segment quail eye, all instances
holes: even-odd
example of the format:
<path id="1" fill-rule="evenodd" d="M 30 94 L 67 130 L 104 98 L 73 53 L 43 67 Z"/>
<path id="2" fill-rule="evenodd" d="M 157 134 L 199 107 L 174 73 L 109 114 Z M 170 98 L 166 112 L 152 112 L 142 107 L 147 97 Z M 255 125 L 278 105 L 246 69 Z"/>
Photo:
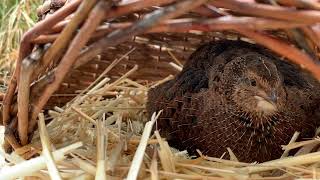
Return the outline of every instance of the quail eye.
<path id="1" fill-rule="evenodd" d="M 256 81 L 253 79 L 251 79 L 250 82 L 251 86 L 256 86 Z"/>

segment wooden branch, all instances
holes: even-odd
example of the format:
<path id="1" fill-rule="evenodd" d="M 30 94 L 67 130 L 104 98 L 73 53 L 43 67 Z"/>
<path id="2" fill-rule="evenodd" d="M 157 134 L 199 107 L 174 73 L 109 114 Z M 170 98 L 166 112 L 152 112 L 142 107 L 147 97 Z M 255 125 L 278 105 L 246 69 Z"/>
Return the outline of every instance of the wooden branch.
<path id="1" fill-rule="evenodd" d="M 177 4 L 161 9 L 155 11 L 147 15 L 141 20 L 129 27 L 124 29 L 120 29 L 115 31 L 104 38 L 96 42 L 91 45 L 79 56 L 79 60 L 83 58 L 86 59 L 91 59 L 102 52 L 103 49 L 110 46 L 115 46 L 125 41 L 129 38 L 142 33 L 169 19 L 172 19 L 181 15 L 191 10 L 200 6 L 206 2 L 206 0 L 191 1 L 183 1 Z"/>
<path id="2" fill-rule="evenodd" d="M 18 92 L 18 132 L 20 140 L 22 145 L 26 145 L 28 142 L 28 126 L 29 106 L 30 92 L 31 76 L 35 69 L 37 64 L 44 53 L 44 48 L 37 48 L 37 50 L 32 53 L 26 58 L 23 60 L 20 75 L 19 87 Z"/>
<path id="3" fill-rule="evenodd" d="M 4 171 L 1 171 L 1 178 L 4 179 L 16 179 L 20 177 L 30 176 L 30 175 L 34 174 L 34 173 L 46 168 L 46 164 L 47 162 L 46 158 L 42 155 L 37 157 L 36 157 L 27 161 L 24 161 L 9 167 Z M 53 158 L 57 164 L 58 163 L 67 158 L 67 154 L 76 149 L 84 145 L 83 144 L 82 142 L 76 142 L 76 143 L 69 145 L 65 147 L 52 152 L 53 156 Z"/>
<path id="4" fill-rule="evenodd" d="M 104 17 L 104 10 L 112 8 L 112 2 L 99 1 L 98 3 L 91 12 L 89 16 L 80 30 L 71 43 L 66 53 L 59 64 L 54 74 L 54 78 L 51 84 L 47 85 L 44 90 L 39 99 L 34 103 L 33 110 L 31 116 L 29 128 L 29 132 L 32 132 L 36 124 L 36 119 L 38 115 L 41 111 L 44 106 L 51 96 L 59 87 L 63 80 L 65 76 L 69 71 L 72 67 L 81 50 L 86 44 L 89 41 L 90 37 L 94 32 L 96 28 L 102 21 Z"/>
<path id="5" fill-rule="evenodd" d="M 44 20 L 39 22 L 31 29 L 24 34 L 22 38 L 19 55 L 19 59 L 20 61 L 26 57 L 31 52 L 32 48 L 30 41 L 31 40 L 51 29 L 53 26 L 62 20 L 76 10 L 81 2 L 81 0 L 75 0 L 63 7 L 57 11 L 51 16 L 50 16 Z"/>
<path id="6" fill-rule="evenodd" d="M 290 8 L 277 6 L 268 5 L 255 3 L 249 3 L 241 2 L 238 0 L 217 0 L 213 1 L 210 1 L 210 5 L 211 4 L 217 7 L 222 8 L 230 9 L 232 11 L 237 12 L 243 14 L 255 16 L 266 17 L 284 20 L 295 22 L 308 23 L 316 23 L 320 21 L 320 13 L 319 11 L 309 10 L 294 10 Z"/>
<path id="7" fill-rule="evenodd" d="M 64 52 L 64 51 L 68 46 L 76 31 L 80 25 L 87 17 L 89 13 L 95 5 L 97 2 L 97 0 L 92 0 L 88 1 L 83 1 L 83 2 L 78 9 L 72 19 L 64 29 L 60 35 L 48 50 L 42 59 L 41 64 L 39 64 L 39 66 L 35 71 L 33 75 L 33 79 L 34 79 L 40 75 L 43 71 L 45 71 L 51 62 L 55 62 L 61 57 Z"/>
<path id="8" fill-rule="evenodd" d="M 98 120 L 97 123 L 97 130 L 96 134 L 97 134 L 96 140 L 97 145 L 96 158 L 97 158 L 96 162 L 97 166 L 95 179 L 98 180 L 106 180 L 106 171 L 105 173 L 106 166 L 105 168 L 106 162 L 105 164 L 106 157 L 105 150 L 107 147 L 106 141 L 105 130 L 105 121 Z"/>
<path id="9" fill-rule="evenodd" d="M 288 6 L 293 6 L 295 7 L 307 9 L 320 10 L 320 3 L 316 1 L 312 0 L 276 0 L 277 3 Z"/>
<path id="10" fill-rule="evenodd" d="M 135 2 L 118 6 L 117 6 L 113 8 L 108 11 L 105 11 L 106 14 L 105 19 L 109 19 L 121 16 L 126 15 L 130 13 L 133 13 L 142 9 L 154 6 L 161 6 L 175 2 L 177 0 L 140 0 Z M 69 22 L 69 20 L 66 20 L 59 23 L 53 27 L 51 32 L 56 32 L 54 33 L 61 32 L 61 31 Z"/>
<path id="11" fill-rule="evenodd" d="M 38 123 L 39 131 L 42 147 L 42 153 L 46 161 L 48 171 L 51 178 L 51 179 L 58 180 L 62 180 L 61 176 L 57 167 L 54 161 L 51 147 L 52 145 L 50 141 L 49 134 L 46 128 L 45 122 L 45 118 L 43 114 L 41 112 L 39 115 L 39 119 Z"/>
<path id="12" fill-rule="evenodd" d="M 303 27 L 302 30 L 306 36 L 307 36 L 309 40 L 313 42 L 316 46 L 320 48 L 320 34 L 314 31 L 315 30 L 311 27 Z"/>
<path id="13" fill-rule="evenodd" d="M 9 123 L 10 117 L 10 108 L 16 88 L 18 79 L 17 79 L 20 73 L 20 68 L 22 60 L 30 54 L 33 48 L 33 45 L 31 44 L 31 40 L 40 35 L 57 23 L 72 13 L 78 6 L 81 1 L 79 0 L 74 0 L 74 1 L 58 10 L 55 14 L 38 23 L 34 27 L 24 34 L 20 45 L 19 56 L 17 61 L 15 70 L 8 86 L 8 89 L 4 98 L 3 105 L 3 124 L 6 125 Z"/>
<path id="14" fill-rule="evenodd" d="M 250 29 L 265 30 L 287 28 L 302 27 L 307 25 L 300 23 L 294 23 L 276 20 L 262 18 L 248 17 L 237 17 L 225 16 L 223 17 L 199 21 L 199 20 L 195 21 L 183 22 L 169 23 L 161 26 L 155 27 L 149 31 L 152 32 L 187 32 L 190 30 L 210 31 L 229 30 L 236 29 L 245 26 Z"/>
<path id="15" fill-rule="evenodd" d="M 316 56 L 314 52 L 312 47 L 309 45 L 311 45 L 305 35 L 302 31 L 302 30 L 298 28 L 293 28 L 295 29 L 286 29 L 285 31 L 290 39 L 292 39 L 297 45 L 297 46 L 305 51 L 313 58 L 316 59 Z M 279 7 L 280 5 L 275 1 L 269 1 L 268 5 L 269 4 Z"/>
<path id="16" fill-rule="evenodd" d="M 164 23 L 150 29 L 147 33 L 173 32 L 187 32 L 191 30 L 201 30 L 205 31 L 212 30 L 224 30 L 240 28 L 245 25 L 246 27 L 258 30 L 265 30 L 291 28 L 302 27 L 307 26 L 307 24 L 301 23 L 292 22 L 288 22 L 280 20 L 276 20 L 263 18 L 249 17 L 238 17 L 229 16 L 217 18 L 201 20 L 197 19 L 183 19 L 169 20 Z M 91 41 L 96 40 L 105 36 L 111 32 L 117 29 L 123 29 L 128 27 L 133 24 L 130 22 L 124 22 L 120 23 L 112 23 L 98 27 L 96 31 L 91 38 Z M 33 43 L 38 44 L 44 44 L 54 42 L 59 35 L 60 34 L 53 34 L 49 35 L 44 35 L 40 36 L 32 41 Z"/>
<path id="17" fill-rule="evenodd" d="M 256 42 L 264 46 L 282 56 L 286 57 L 290 61 L 296 64 L 300 65 L 301 68 L 306 69 L 312 73 L 316 79 L 320 80 L 320 67 L 319 63 L 315 63 L 312 58 L 309 57 L 309 56 L 298 49 L 284 42 L 272 37 L 265 34 L 259 33 L 255 31 L 247 29 L 236 29 L 239 33 L 252 39 Z"/>
<path id="18" fill-rule="evenodd" d="M 21 146 L 17 141 L 14 134 L 15 134 L 15 129 L 17 129 L 17 118 L 15 117 L 6 128 L 5 131 L 5 143 L 9 143 L 14 150 L 20 148 Z M 8 148 L 10 146 L 7 146 L 6 144 L 3 146 Z M 6 149 L 5 149 L 6 151 L 8 150 Z"/>

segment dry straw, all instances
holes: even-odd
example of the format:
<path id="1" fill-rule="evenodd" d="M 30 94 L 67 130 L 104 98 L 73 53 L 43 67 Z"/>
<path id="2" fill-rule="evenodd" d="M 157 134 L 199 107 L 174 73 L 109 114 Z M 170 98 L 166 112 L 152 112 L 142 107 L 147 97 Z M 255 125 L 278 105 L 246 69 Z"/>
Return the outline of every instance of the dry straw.
<path id="1" fill-rule="evenodd" d="M 279 54 L 291 62 L 298 64 L 320 79 L 320 67 L 317 62 L 318 57 L 320 29 L 317 24 L 320 20 L 319 3 L 315 1 L 288 0 L 271 0 L 264 3 L 256 3 L 252 0 L 182 0 L 137 0 L 116 1 L 94 0 L 90 1 L 76 0 L 56 0 L 45 3 L 39 10 L 43 20 L 37 23 L 23 36 L 15 69 L 4 99 L 2 111 L 2 122 L 6 126 L 5 151 L 13 147 L 14 153 L 0 152 L 9 161 L 0 172 L 0 179 L 9 179 L 21 177 L 44 179 L 190 179 L 275 179 L 316 178 L 320 176 L 319 166 L 320 158 L 319 151 L 312 152 L 319 144 L 319 138 L 298 142 L 299 132 L 295 133 L 288 145 L 282 144 L 284 152 L 280 159 L 258 164 L 238 162 L 237 157 L 230 148 L 225 151 L 232 157 L 228 160 L 217 157 L 207 157 L 198 150 L 199 158 L 190 158 L 185 151 L 180 152 L 170 147 L 167 141 L 161 137 L 155 126 L 159 112 L 155 112 L 151 119 L 147 118 L 145 110 L 148 89 L 171 79 L 181 70 L 187 57 L 202 43 L 222 38 L 241 39 L 260 44 Z M 49 3 L 66 4 L 53 14 L 45 16 L 54 5 Z M 289 151 L 299 148 L 295 156 L 288 157 Z"/>

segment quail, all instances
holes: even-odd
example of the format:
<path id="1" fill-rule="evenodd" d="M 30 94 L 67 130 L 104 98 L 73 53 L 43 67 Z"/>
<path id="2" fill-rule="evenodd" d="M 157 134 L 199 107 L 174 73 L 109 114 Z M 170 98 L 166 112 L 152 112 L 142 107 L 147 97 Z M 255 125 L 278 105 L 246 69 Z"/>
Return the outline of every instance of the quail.
<path id="1" fill-rule="evenodd" d="M 204 154 L 209 156 L 220 157 L 230 148 L 241 162 L 262 162 L 279 158 L 283 152 L 280 146 L 288 144 L 292 136 L 296 131 L 300 132 L 300 138 L 313 138 L 319 119 L 320 83 L 308 73 L 303 71 L 297 66 L 289 63 L 261 46 L 241 41 L 221 40 L 202 45 L 192 54 L 184 65 L 183 69 L 175 78 L 149 90 L 148 95 L 147 110 L 149 115 L 156 111 L 164 110 L 157 121 L 157 126 L 162 136 L 168 139 L 170 145 L 181 150 L 187 150 L 191 154 L 196 154 L 197 148 Z"/>

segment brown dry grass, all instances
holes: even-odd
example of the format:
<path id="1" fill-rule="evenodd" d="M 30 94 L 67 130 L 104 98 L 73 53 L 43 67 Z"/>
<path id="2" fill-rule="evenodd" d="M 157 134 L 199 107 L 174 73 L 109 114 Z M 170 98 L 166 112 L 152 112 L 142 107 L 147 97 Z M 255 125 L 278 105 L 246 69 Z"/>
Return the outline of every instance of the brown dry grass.
<path id="1" fill-rule="evenodd" d="M 300 156 L 287 158 L 285 154 L 282 159 L 259 164 L 238 162 L 230 150 L 225 153 L 231 153 L 231 160 L 209 157 L 202 155 L 196 159 L 190 158 L 186 152 L 180 152 L 171 148 L 165 140 L 160 137 L 158 131 L 152 132 L 152 128 L 157 118 L 155 113 L 151 120 L 146 118 L 145 109 L 147 89 L 155 84 L 147 86 L 134 82 L 127 78 L 132 73 L 137 70 L 136 66 L 130 73 L 110 84 L 108 78 L 104 78 L 89 90 L 80 94 L 66 106 L 61 108 L 57 107 L 49 112 L 53 120 L 45 127 L 43 114 L 40 116 L 39 129 L 35 134 L 31 144 L 21 148 L 11 155 L 1 152 L 10 161 L 0 174 L 5 177 L 29 176 L 33 178 L 46 179 L 50 177 L 56 179 L 135 179 L 192 179 L 270 179 L 270 175 L 277 179 L 310 178 L 318 177 L 320 173 L 317 165 L 320 160 L 320 152 L 310 153 L 311 148 L 320 143 L 318 138 L 303 142 L 293 142 L 298 134 L 295 134 L 291 143 L 283 147 L 286 152 L 291 149 L 301 147 Z M 102 98 L 102 94 L 112 94 L 117 96 L 109 99 Z M 27 161 L 23 160 L 38 154 L 42 155 Z"/>

